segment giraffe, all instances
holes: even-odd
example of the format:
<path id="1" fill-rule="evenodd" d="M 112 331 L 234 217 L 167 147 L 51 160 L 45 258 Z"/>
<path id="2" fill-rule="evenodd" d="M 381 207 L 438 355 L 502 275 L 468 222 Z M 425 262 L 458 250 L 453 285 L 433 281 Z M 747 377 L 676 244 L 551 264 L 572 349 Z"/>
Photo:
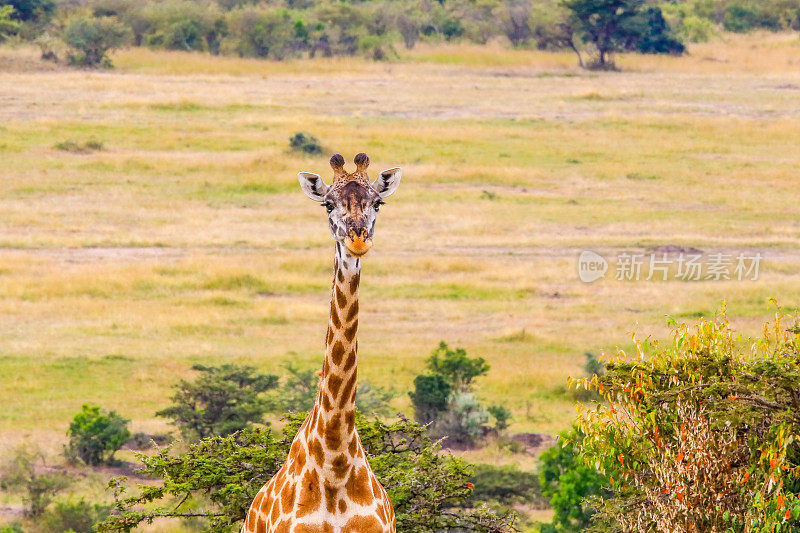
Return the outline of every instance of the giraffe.
<path id="1" fill-rule="evenodd" d="M 301 172 L 297 176 L 306 195 L 326 208 L 330 229 L 335 241 L 334 269 L 331 293 L 331 304 L 319 390 L 315 403 L 293 441 L 286 461 L 282 467 L 254 498 L 241 531 L 247 533 L 395 533 L 394 511 L 388 496 L 371 469 L 355 426 L 355 406 L 357 371 L 358 294 L 361 260 L 371 247 L 377 213 L 385 198 L 394 193 L 400 182 L 402 168 L 392 168 L 384 171 L 371 183 L 366 175 L 369 159 L 365 153 L 355 156 L 356 171 L 346 173 L 343 156 L 336 154 L 329 159 L 334 175 L 330 187 L 317 174 Z"/>

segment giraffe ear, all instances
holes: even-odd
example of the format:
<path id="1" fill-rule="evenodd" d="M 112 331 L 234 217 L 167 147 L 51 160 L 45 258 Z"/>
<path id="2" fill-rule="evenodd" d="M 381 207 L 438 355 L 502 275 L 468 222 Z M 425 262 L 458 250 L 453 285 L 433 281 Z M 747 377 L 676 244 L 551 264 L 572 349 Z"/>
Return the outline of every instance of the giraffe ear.
<path id="1" fill-rule="evenodd" d="M 373 188 L 377 191 L 381 198 L 385 198 L 393 194 L 399 186 L 402 173 L 402 169 L 400 167 L 397 167 L 382 171 L 378 177 L 372 184 Z"/>
<path id="2" fill-rule="evenodd" d="M 318 174 L 303 172 L 299 172 L 298 177 L 302 189 L 308 197 L 315 201 L 320 202 L 324 199 L 325 194 L 328 192 L 329 188 Z"/>

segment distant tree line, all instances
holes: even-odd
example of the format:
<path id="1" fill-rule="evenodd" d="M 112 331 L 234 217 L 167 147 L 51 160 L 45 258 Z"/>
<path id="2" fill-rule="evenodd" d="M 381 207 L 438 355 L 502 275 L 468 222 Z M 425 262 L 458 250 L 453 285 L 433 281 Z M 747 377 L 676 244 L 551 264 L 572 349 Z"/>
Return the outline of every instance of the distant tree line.
<path id="1" fill-rule="evenodd" d="M 398 45 L 411 49 L 419 42 L 470 42 L 480 44 L 499 39 L 513 46 L 543 49 L 572 49 L 583 66 L 583 55 L 591 55 L 585 66 L 608 68 L 613 52 L 682 53 L 687 40 L 705 40 L 719 28 L 732 31 L 800 29 L 800 0 L 548 0 L 124 0 L 5 0 L 0 11 L 0 39 L 11 37 L 38 42 L 46 59 L 62 58 L 81 65 L 96 66 L 109 65 L 107 51 L 129 45 L 274 59 L 308 56 L 363 55 L 379 60 L 396 57 Z"/>
<path id="2" fill-rule="evenodd" d="M 125 45 L 144 46 L 273 59 L 304 56 L 363 55 L 379 60 L 395 57 L 397 44 L 412 49 L 418 41 L 437 42 L 466 41 L 481 44 L 501 38 L 515 47 L 574 50 L 583 65 L 582 51 L 592 55 L 587 65 L 606 69 L 609 55 L 617 51 L 636 51 L 644 53 L 682 53 L 684 41 L 706 40 L 719 29 L 737 32 L 756 30 L 800 30 L 800 0 L 357 0 L 4 0 L 0 13 L 0 40 L 11 35 L 38 42 L 46 58 L 59 57 L 59 47 L 69 47 L 63 54 L 74 63 L 92 66 L 108 64 L 106 51 Z"/>

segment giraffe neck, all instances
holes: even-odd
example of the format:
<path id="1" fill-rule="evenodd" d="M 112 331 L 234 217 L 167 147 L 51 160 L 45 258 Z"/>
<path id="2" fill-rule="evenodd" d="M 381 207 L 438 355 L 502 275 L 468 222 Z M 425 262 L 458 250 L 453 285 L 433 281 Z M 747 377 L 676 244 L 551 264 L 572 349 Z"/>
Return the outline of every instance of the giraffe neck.
<path id="1" fill-rule="evenodd" d="M 360 279 L 360 260 L 347 254 L 343 245 L 336 243 L 330 314 L 325 346 L 325 355 L 321 380 L 321 384 L 316 407 L 323 419 L 327 421 L 346 417 L 348 422 L 352 419 L 355 408 L 357 369 L 358 290 Z M 345 423 L 341 430 L 349 429 L 350 423 Z M 342 440 L 346 442 L 347 435 L 341 434 Z"/>

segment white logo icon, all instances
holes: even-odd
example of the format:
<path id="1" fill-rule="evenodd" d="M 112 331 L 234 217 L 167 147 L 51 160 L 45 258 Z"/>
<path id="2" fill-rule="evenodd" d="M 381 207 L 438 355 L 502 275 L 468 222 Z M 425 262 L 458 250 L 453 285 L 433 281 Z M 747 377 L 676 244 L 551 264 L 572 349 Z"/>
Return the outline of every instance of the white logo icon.
<path id="1" fill-rule="evenodd" d="M 578 274 L 581 281 L 588 283 L 595 281 L 603 277 L 608 269 L 608 262 L 600 255 L 593 251 L 586 250 L 580 253 L 578 260 Z"/>

